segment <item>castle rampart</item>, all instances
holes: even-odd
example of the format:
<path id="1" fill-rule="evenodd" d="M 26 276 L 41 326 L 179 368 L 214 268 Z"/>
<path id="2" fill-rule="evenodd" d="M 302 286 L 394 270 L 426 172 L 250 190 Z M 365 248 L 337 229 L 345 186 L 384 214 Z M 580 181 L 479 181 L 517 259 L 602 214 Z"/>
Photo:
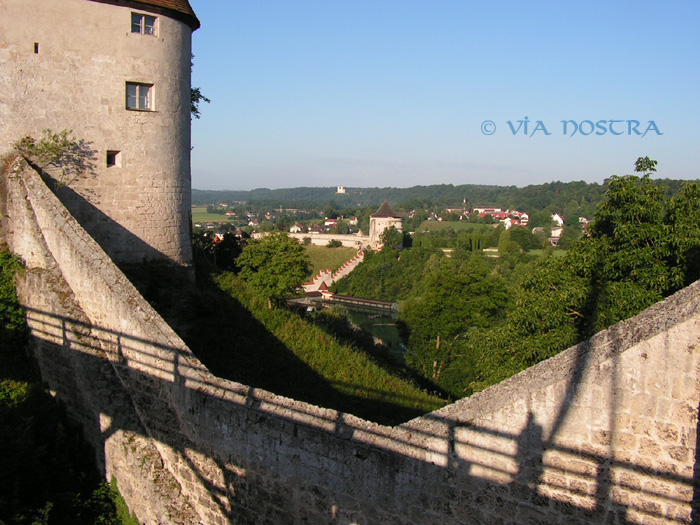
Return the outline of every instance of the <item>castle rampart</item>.
<path id="1" fill-rule="evenodd" d="M 108 476 L 115 476 L 131 508 L 147 523 L 692 523 L 698 506 L 697 430 L 700 395 L 700 282 L 689 287 L 640 314 L 488 390 L 395 428 L 380 426 L 334 410 L 318 407 L 212 376 L 146 302 L 32 170 L 24 170 L 9 177 L 5 229 L 12 248 L 28 262 L 19 289 L 36 341 L 36 353 L 44 378 L 85 429 Z"/>

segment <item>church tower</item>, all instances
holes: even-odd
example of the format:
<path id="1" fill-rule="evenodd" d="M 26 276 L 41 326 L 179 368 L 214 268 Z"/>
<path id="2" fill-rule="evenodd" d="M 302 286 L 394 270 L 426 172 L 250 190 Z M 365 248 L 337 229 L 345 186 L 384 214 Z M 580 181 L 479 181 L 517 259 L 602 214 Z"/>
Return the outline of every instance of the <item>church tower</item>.
<path id="1" fill-rule="evenodd" d="M 192 263 L 190 239 L 191 186 L 190 169 L 190 98 L 191 36 L 200 24 L 187 0 L 1 0 L 0 13 L 0 155 L 9 152 L 13 143 L 27 135 L 40 139 L 44 130 L 71 130 L 73 139 L 87 141 L 95 154 L 93 171 L 56 190 L 64 205 L 117 263 L 137 263 L 147 260 L 166 260 L 185 267 Z"/>

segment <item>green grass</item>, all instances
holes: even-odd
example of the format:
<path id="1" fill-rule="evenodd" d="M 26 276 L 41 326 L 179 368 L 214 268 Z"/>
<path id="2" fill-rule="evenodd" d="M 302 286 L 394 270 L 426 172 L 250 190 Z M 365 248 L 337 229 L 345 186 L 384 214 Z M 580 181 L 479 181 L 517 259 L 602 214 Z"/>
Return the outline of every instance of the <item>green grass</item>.
<path id="1" fill-rule="evenodd" d="M 468 232 L 475 232 L 487 233 L 493 231 L 493 225 L 466 222 L 464 221 L 456 221 L 452 222 L 446 221 L 423 221 L 415 231 L 417 233 L 421 233 L 425 231 L 436 232 L 445 231 L 452 228 L 457 233 L 465 231 Z"/>
<path id="2" fill-rule="evenodd" d="M 342 342 L 332 333 L 293 312 L 279 308 L 268 309 L 267 302 L 232 274 L 225 274 L 217 279 L 218 285 L 229 297 L 228 306 L 222 303 L 214 305 L 208 297 L 208 307 L 238 321 L 225 326 L 218 322 L 217 341 L 235 341 L 235 344 L 221 345 L 213 341 L 203 341 L 196 353 L 213 373 L 276 393 L 321 406 L 347 412 L 378 423 L 394 425 L 435 410 L 445 405 L 446 401 L 421 389 L 413 380 L 380 365 L 376 359 L 356 345 Z"/>
<path id="3" fill-rule="evenodd" d="M 222 214 L 216 214 L 208 213 L 206 206 L 196 206 L 191 208 L 192 216 L 192 220 L 193 224 L 196 223 L 221 222 L 232 222 L 229 217 Z"/>
<path id="4" fill-rule="evenodd" d="M 321 269 L 330 269 L 334 272 L 346 262 L 354 257 L 357 252 L 354 248 L 348 247 L 329 248 L 324 246 L 315 246 L 310 245 L 305 246 L 307 253 L 311 259 L 312 265 L 312 275 L 316 276 Z"/>

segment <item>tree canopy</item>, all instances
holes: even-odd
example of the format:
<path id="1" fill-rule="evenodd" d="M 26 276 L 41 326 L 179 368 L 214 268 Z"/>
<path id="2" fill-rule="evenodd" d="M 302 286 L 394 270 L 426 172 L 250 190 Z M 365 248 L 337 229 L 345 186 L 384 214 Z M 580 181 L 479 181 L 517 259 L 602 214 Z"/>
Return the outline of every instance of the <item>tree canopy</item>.
<path id="1" fill-rule="evenodd" d="M 535 257 L 520 252 L 539 241 L 523 228 L 494 228 L 490 235 L 467 233 L 457 235 L 456 248 L 448 259 L 432 242 L 430 252 L 418 236 L 419 249 L 375 253 L 335 287 L 343 293 L 399 301 L 399 320 L 408 350 L 405 356 L 408 364 L 447 391 L 460 397 L 483 389 L 565 349 L 622 320 L 628 318 L 700 278 L 700 185 L 689 182 L 672 191 L 663 183 L 649 178 L 659 163 L 644 156 L 635 163 L 636 175 L 612 176 L 604 183 L 605 195 L 586 231 L 578 239 L 571 239 L 567 252 L 560 257 L 553 256 L 551 246 L 535 264 Z M 480 257 L 483 245 L 499 246 L 499 258 Z"/>
<path id="2" fill-rule="evenodd" d="M 296 239 L 289 237 L 285 232 L 272 232 L 258 240 L 250 241 L 243 249 L 236 261 L 237 265 L 240 269 L 240 276 L 252 286 L 260 294 L 270 300 L 280 301 L 287 296 L 295 294 L 302 282 L 310 275 L 311 269 L 310 260 L 303 247 Z"/>

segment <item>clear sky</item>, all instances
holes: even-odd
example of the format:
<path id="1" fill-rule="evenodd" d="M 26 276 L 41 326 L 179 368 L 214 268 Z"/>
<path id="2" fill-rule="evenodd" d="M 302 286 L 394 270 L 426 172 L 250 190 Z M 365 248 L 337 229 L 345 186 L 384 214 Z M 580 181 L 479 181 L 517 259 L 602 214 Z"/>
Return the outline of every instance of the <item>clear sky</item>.
<path id="1" fill-rule="evenodd" d="M 202 119 L 192 121 L 192 188 L 241 190 L 306 186 L 399 187 L 433 184 L 490 184 L 523 186 L 558 180 L 600 182 L 609 175 L 631 173 L 637 157 L 648 156 L 659 161 L 658 177 L 700 179 L 700 3 L 696 1 L 598 1 L 334 0 L 189 0 L 203 26 L 193 34 L 193 81 L 212 102 L 201 106 Z M 636 135 L 627 120 L 639 121 Z M 572 120 L 564 136 L 562 120 Z"/>

